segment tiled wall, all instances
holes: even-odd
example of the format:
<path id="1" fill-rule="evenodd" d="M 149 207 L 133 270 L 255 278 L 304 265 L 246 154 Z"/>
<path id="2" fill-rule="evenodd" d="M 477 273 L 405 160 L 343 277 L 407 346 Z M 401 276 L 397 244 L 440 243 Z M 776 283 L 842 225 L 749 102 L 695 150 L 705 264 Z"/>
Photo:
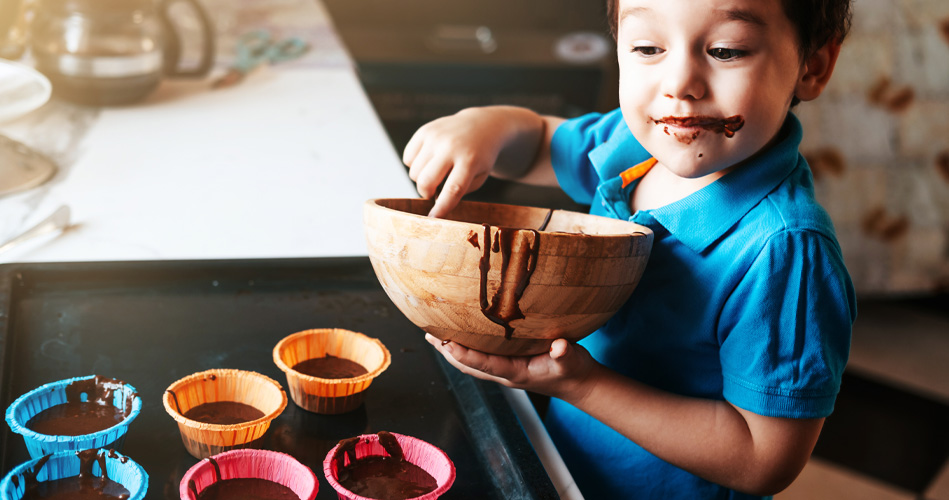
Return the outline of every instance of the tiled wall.
<path id="1" fill-rule="evenodd" d="M 949 0 L 855 0 L 853 28 L 843 47 L 832 81 L 823 95 L 815 101 L 800 104 L 795 111 L 804 124 L 805 135 L 802 150 L 814 169 L 819 200 L 832 215 L 851 275 L 859 292 L 866 294 L 949 291 Z"/>

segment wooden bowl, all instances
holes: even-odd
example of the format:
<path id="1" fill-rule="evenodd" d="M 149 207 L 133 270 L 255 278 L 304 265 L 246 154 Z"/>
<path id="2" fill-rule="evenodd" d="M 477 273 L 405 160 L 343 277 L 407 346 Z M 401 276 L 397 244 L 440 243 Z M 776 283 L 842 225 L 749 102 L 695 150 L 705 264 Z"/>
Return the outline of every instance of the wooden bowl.
<path id="1" fill-rule="evenodd" d="M 651 229 L 626 221 L 567 211 L 499 204 L 463 201 L 444 219 L 426 217 L 434 202 L 422 199 L 376 199 L 365 202 L 364 219 L 369 255 L 374 270 L 387 295 L 407 318 L 423 330 L 444 341 L 451 341 L 488 353 L 508 355 L 532 355 L 547 351 L 552 341 L 561 337 L 575 342 L 601 327 L 631 295 L 646 265 L 653 240 Z"/>

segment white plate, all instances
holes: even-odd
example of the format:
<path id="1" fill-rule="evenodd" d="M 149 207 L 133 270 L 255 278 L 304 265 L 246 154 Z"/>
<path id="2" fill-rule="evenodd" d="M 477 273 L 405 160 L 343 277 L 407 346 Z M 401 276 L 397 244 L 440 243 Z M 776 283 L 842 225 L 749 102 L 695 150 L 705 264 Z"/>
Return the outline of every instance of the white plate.
<path id="1" fill-rule="evenodd" d="M 24 64 L 0 59 L 0 122 L 13 119 L 24 115 L 40 107 L 49 100 L 52 88 L 49 80 L 33 68 Z"/>

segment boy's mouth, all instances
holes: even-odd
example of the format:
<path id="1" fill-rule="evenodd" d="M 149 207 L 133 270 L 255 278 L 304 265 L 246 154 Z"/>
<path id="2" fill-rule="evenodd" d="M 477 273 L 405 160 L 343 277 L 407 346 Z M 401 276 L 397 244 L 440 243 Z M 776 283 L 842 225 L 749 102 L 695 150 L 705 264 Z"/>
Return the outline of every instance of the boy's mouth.
<path id="1" fill-rule="evenodd" d="M 735 133 L 743 127 L 744 123 L 743 117 L 739 115 L 735 115 L 727 118 L 717 118 L 709 116 L 689 116 L 683 117 L 669 116 L 653 120 L 656 125 L 660 124 L 682 128 L 699 128 L 710 131 L 723 134 L 727 137 L 733 137 Z M 668 134 L 668 126 L 664 131 Z"/>

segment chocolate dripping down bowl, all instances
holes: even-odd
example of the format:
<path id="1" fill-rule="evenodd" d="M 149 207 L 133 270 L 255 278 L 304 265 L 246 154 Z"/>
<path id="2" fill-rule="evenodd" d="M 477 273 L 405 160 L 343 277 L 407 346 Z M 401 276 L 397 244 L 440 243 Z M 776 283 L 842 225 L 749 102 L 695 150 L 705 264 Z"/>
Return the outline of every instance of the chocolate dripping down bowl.
<path id="1" fill-rule="evenodd" d="M 600 327 L 631 297 L 649 258 L 653 237 L 651 229 L 631 222 L 563 210 L 468 201 L 463 201 L 444 218 L 427 217 L 434 201 L 422 199 L 373 199 L 364 203 L 364 221 L 369 257 L 380 284 L 398 309 L 418 327 L 443 341 L 450 341 L 488 353 L 506 355 L 532 355 L 547 351 L 553 339 L 580 340 Z"/>

